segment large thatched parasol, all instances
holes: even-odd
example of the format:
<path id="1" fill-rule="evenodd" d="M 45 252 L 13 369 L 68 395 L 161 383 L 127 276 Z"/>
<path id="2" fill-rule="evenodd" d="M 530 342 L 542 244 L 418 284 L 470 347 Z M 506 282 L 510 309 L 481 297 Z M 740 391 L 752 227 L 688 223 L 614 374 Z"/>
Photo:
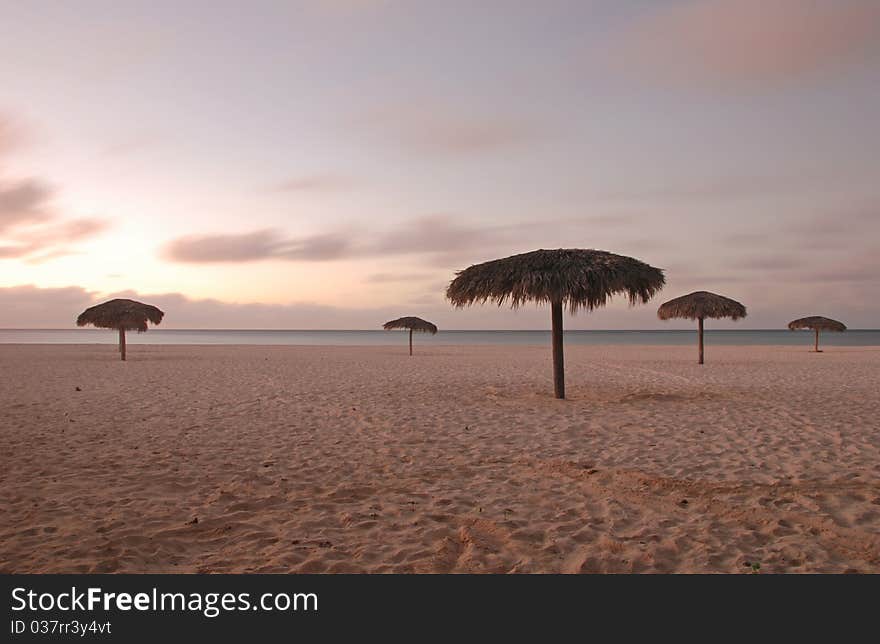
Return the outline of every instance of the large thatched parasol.
<path id="1" fill-rule="evenodd" d="M 458 273 L 447 289 L 446 297 L 458 308 L 491 300 L 500 306 L 508 302 L 514 310 L 528 301 L 551 304 L 553 366 L 555 396 L 565 399 L 563 344 L 563 308 L 567 307 L 572 314 L 583 307 L 589 311 L 605 305 L 614 294 L 624 293 L 632 304 L 647 302 L 665 283 L 663 271 L 635 259 L 599 250 L 573 249 L 540 250 L 474 265 Z"/>
<path id="2" fill-rule="evenodd" d="M 687 295 L 679 297 L 664 303 L 659 308 L 657 314 L 661 320 L 667 320 L 673 318 L 684 318 L 698 321 L 699 364 L 704 364 L 704 319 L 709 318 L 717 319 L 722 318 L 729 318 L 735 320 L 746 317 L 747 313 L 744 305 L 732 299 L 706 291 L 698 291 Z"/>
<path id="3" fill-rule="evenodd" d="M 819 348 L 819 337 L 820 331 L 844 332 L 847 328 L 843 323 L 832 319 L 820 316 L 811 316 L 791 321 L 788 325 L 789 330 L 799 330 L 803 329 L 814 330 L 815 334 L 814 352 L 821 352 Z"/>
<path id="4" fill-rule="evenodd" d="M 89 308 L 79 315 L 76 322 L 78 326 L 92 325 L 101 328 L 117 329 L 119 333 L 119 349 L 121 360 L 126 361 L 126 353 L 125 330 L 135 330 L 139 333 L 148 331 L 147 322 L 157 325 L 162 321 L 164 313 L 157 307 L 128 299 L 114 299 Z"/>
<path id="5" fill-rule="evenodd" d="M 387 330 L 402 329 L 409 329 L 409 354 L 412 355 L 412 335 L 414 331 L 419 332 L 429 333 L 433 335 L 437 333 L 438 327 L 432 323 L 417 317 L 410 316 L 408 317 L 403 317 L 387 322 L 383 325 L 383 329 Z"/>

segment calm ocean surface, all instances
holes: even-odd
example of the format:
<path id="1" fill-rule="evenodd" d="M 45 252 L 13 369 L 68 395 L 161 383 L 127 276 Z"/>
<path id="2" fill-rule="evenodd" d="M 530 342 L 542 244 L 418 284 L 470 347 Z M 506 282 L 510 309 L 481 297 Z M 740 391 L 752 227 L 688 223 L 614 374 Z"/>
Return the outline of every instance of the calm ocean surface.
<path id="1" fill-rule="evenodd" d="M 406 343 L 406 332 L 374 330 L 330 331 L 320 330 L 190 330 L 152 329 L 145 334 L 127 333 L 127 341 L 134 344 L 265 345 L 388 345 Z M 594 331 L 565 331 L 565 342 L 571 344 L 618 344 L 685 345 L 697 341 L 694 330 Z M 550 331 L 441 331 L 435 336 L 415 334 L 415 342 L 420 345 L 478 344 L 543 345 L 550 343 Z M 54 330 L 0 329 L 0 344 L 111 344 L 118 341 L 115 331 L 91 329 L 62 329 Z M 709 344 L 752 345 L 805 345 L 812 342 L 812 332 L 796 332 L 785 330 L 708 330 L 705 336 Z M 821 343 L 831 346 L 880 346 L 880 330 L 850 330 L 843 333 L 822 333 Z"/>

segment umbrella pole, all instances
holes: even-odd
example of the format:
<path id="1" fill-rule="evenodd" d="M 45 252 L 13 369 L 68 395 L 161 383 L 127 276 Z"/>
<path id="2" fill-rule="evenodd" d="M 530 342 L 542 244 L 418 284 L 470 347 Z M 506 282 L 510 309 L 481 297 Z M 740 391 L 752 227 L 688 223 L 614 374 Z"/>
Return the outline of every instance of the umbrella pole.
<path id="1" fill-rule="evenodd" d="M 551 305 L 552 329 L 552 347 L 554 378 L 554 385 L 555 397 L 558 399 L 565 399 L 564 370 L 563 337 L 563 314 L 561 301 L 553 301 Z"/>
<path id="2" fill-rule="evenodd" d="M 815 352 L 820 352 L 819 347 L 819 329 L 815 329 L 815 341 L 814 346 Z"/>
<path id="3" fill-rule="evenodd" d="M 121 360 L 124 361 L 126 360 L 126 345 L 125 330 L 122 326 L 119 329 L 119 351 L 121 356 Z"/>
<path id="4" fill-rule="evenodd" d="M 413 331 L 411 328 L 409 331 L 409 354 L 411 357 L 413 353 L 412 348 L 412 343 Z"/>
<path id="5" fill-rule="evenodd" d="M 698 334 L 699 356 L 698 364 L 704 364 L 704 320 L 701 316 L 698 320 Z"/>

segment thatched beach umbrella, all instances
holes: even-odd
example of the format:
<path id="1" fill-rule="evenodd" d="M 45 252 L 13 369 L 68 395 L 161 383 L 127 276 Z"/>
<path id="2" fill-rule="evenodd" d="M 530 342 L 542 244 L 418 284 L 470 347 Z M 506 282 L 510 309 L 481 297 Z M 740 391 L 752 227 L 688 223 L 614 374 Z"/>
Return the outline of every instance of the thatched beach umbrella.
<path id="1" fill-rule="evenodd" d="M 704 319 L 709 318 L 717 319 L 722 318 L 729 318 L 735 321 L 747 315 L 745 306 L 732 299 L 706 291 L 698 291 L 663 303 L 659 308 L 657 314 L 661 320 L 667 320 L 673 318 L 697 319 L 698 323 L 699 364 L 704 364 Z"/>
<path id="2" fill-rule="evenodd" d="M 420 318 L 411 316 L 409 317 L 403 317 L 387 322 L 383 325 L 383 329 L 387 330 L 402 329 L 409 329 L 409 354 L 412 355 L 412 335 L 414 331 L 419 332 L 429 333 L 433 335 L 437 333 L 438 329 L 436 325 Z"/>
<path id="3" fill-rule="evenodd" d="M 147 331 L 147 321 L 157 326 L 163 318 L 164 313 L 157 307 L 128 299 L 114 299 L 89 308 L 79 315 L 76 322 L 78 326 L 92 325 L 101 328 L 117 329 L 119 333 L 119 349 L 121 360 L 126 361 L 126 351 L 125 330 L 135 330 L 139 333 Z"/>
<path id="4" fill-rule="evenodd" d="M 457 308 L 490 300 L 501 306 L 508 301 L 514 310 L 528 301 L 551 304 L 553 366 L 555 397 L 565 399 L 563 344 L 563 308 L 567 307 L 573 315 L 581 307 L 589 311 L 605 305 L 614 294 L 624 293 L 632 304 L 647 302 L 666 282 L 662 271 L 638 260 L 604 251 L 588 249 L 566 249 L 547 250 L 543 249 L 474 265 L 458 273 L 447 289 L 446 296 Z"/>
<path id="5" fill-rule="evenodd" d="M 788 325 L 789 330 L 796 330 L 805 329 L 814 330 L 815 334 L 814 352 L 821 352 L 819 348 L 819 335 L 820 331 L 844 332 L 847 328 L 843 323 L 832 319 L 820 316 L 811 316 L 791 321 Z"/>

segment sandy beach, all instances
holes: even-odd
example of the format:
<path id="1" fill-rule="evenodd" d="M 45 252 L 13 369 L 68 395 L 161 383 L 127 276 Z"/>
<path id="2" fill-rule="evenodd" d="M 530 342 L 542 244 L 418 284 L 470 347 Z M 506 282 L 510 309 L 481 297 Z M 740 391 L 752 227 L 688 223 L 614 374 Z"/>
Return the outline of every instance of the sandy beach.
<path id="1" fill-rule="evenodd" d="M 699 367 L 691 346 L 571 346 L 566 349 L 568 401 L 553 400 L 549 346 L 418 347 L 411 359 L 401 347 L 135 346 L 123 364 L 112 346 L 0 345 L 0 572 L 489 572 L 493 573 L 664 572 L 747 573 L 759 562 L 761 572 L 880 572 L 880 347 L 835 347 L 814 355 L 805 347 L 707 346 L 707 364 Z"/>

